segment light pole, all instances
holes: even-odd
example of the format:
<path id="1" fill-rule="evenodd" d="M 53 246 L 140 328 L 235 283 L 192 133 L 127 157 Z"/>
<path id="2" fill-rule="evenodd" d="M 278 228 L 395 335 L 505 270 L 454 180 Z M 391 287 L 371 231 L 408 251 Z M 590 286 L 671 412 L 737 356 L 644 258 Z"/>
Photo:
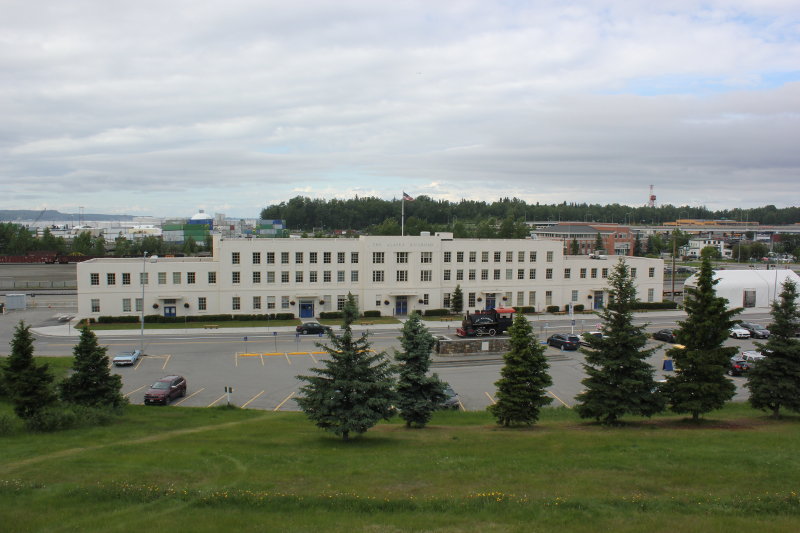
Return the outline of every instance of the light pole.
<path id="1" fill-rule="evenodd" d="M 146 258 L 149 252 L 145 251 L 143 253 L 142 271 L 140 279 L 141 289 L 141 315 L 140 319 L 141 323 L 140 332 L 140 352 L 143 356 L 144 323 L 144 314 L 145 302 L 144 298 L 145 294 L 145 272 Z"/>

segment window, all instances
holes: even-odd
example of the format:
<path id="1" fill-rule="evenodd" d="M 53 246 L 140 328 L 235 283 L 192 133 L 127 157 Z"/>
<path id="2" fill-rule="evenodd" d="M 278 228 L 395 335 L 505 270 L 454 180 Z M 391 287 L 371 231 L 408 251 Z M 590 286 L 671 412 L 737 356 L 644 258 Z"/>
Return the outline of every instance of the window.
<path id="1" fill-rule="evenodd" d="M 469 269 L 468 274 L 468 280 L 476 280 L 476 270 L 474 269 Z"/>
<path id="2" fill-rule="evenodd" d="M 471 263 L 475 263 L 476 261 L 477 253 L 474 251 L 470 251 L 469 254 L 469 262 Z"/>
<path id="3" fill-rule="evenodd" d="M 481 272 L 481 280 L 488 280 L 489 276 L 488 275 L 488 269 L 482 269 Z"/>
<path id="4" fill-rule="evenodd" d="M 337 282 L 345 282 L 345 272 L 344 270 L 341 270 L 337 271 Z"/>
<path id="5" fill-rule="evenodd" d="M 591 278 L 593 279 L 597 278 L 597 268 L 592 268 L 591 271 Z"/>
<path id="6" fill-rule="evenodd" d="M 443 298 L 442 307 L 445 309 L 449 309 L 451 306 L 451 293 L 443 293 Z"/>
<path id="7" fill-rule="evenodd" d="M 373 252 L 373 257 L 372 262 L 378 264 L 384 263 L 384 252 Z"/>
<path id="8" fill-rule="evenodd" d="M 400 270 L 396 271 L 396 281 L 399 282 L 407 282 L 408 280 L 408 271 L 406 270 Z"/>
<path id="9" fill-rule="evenodd" d="M 650 267 L 648 272 L 648 276 L 651 278 L 655 277 L 655 269 L 654 267 Z"/>
<path id="10" fill-rule="evenodd" d="M 608 276 L 608 268 L 603 268 L 602 271 L 601 276 L 602 274 L 602 278 L 607 278 Z"/>
<path id="11" fill-rule="evenodd" d="M 122 311 L 125 312 L 131 312 L 131 299 L 129 298 L 124 298 L 122 301 Z"/>
<path id="12" fill-rule="evenodd" d="M 281 274 L 281 283 L 289 283 L 289 271 L 282 271 Z"/>
<path id="13" fill-rule="evenodd" d="M 302 264 L 304 261 L 304 252 L 295 252 L 295 263 L 298 264 Z"/>
<path id="14" fill-rule="evenodd" d="M 140 279 L 140 284 L 143 285 L 148 285 L 149 283 L 149 273 L 140 273 L 139 277 Z"/>
<path id="15" fill-rule="evenodd" d="M 268 296 L 266 297 L 267 301 L 267 309 L 275 309 L 276 304 L 275 297 L 276 296 Z"/>
<path id="16" fill-rule="evenodd" d="M 261 253 L 259 252 L 253 252 L 252 255 L 252 264 L 260 264 L 261 262 Z"/>
<path id="17" fill-rule="evenodd" d="M 553 251 L 547 251 L 546 256 L 546 261 L 548 262 L 552 262 L 553 260 Z"/>
<path id="18" fill-rule="evenodd" d="M 536 278 L 536 269 L 529 269 L 529 279 L 531 280 L 535 280 Z"/>
<path id="19" fill-rule="evenodd" d="M 295 282 L 298 283 L 303 283 L 304 274 L 303 271 L 296 271 L 295 274 Z"/>
<path id="20" fill-rule="evenodd" d="M 167 282 L 166 272 L 159 272 L 157 273 L 158 283 L 160 285 L 165 285 Z"/>
<path id="21" fill-rule="evenodd" d="M 514 278 L 514 270 L 512 269 L 506 269 L 505 272 L 505 279 L 508 280 L 513 280 Z"/>
<path id="22" fill-rule="evenodd" d="M 255 271 L 253 272 L 252 273 L 252 283 L 257 284 L 261 283 L 261 272 L 259 271 Z"/>
<path id="23" fill-rule="evenodd" d="M 352 270 L 351 273 L 351 282 L 358 282 L 359 280 L 359 271 L 357 270 Z"/>
<path id="24" fill-rule="evenodd" d="M 196 273 L 194 272 L 187 272 L 187 284 L 195 284 L 196 282 Z"/>
<path id="25" fill-rule="evenodd" d="M 116 283 L 116 278 L 115 273 L 107 273 L 107 285 L 115 285 Z"/>
<path id="26" fill-rule="evenodd" d="M 318 255 L 317 252 L 309 252 L 309 263 L 314 264 L 315 264 L 318 262 L 317 257 L 318 259 Z"/>
<path id="27" fill-rule="evenodd" d="M 631 276 L 632 278 L 636 278 L 637 276 L 637 268 L 634 267 L 630 269 Z"/>
<path id="28" fill-rule="evenodd" d="M 653 288 L 649 288 L 648 291 L 647 301 L 649 302 L 653 302 L 654 300 L 654 290 Z"/>
<path id="29" fill-rule="evenodd" d="M 579 291 L 577 290 L 572 290 L 571 293 L 571 301 L 573 302 L 577 302 L 578 300 L 579 295 Z"/>
<path id="30" fill-rule="evenodd" d="M 546 291 L 545 296 L 545 305 L 550 306 L 548 305 L 552 305 L 552 291 Z"/>
<path id="31" fill-rule="evenodd" d="M 323 252 L 323 263 L 330 264 L 331 262 L 331 252 Z"/>
<path id="32" fill-rule="evenodd" d="M 489 261 L 489 252 L 487 251 L 482 251 L 481 254 L 481 262 L 485 262 L 484 263 Z"/>
<path id="33" fill-rule="evenodd" d="M 525 252 L 523 251 L 519 251 L 518 254 L 518 262 L 524 262 L 525 258 Z"/>
<path id="34" fill-rule="evenodd" d="M 310 271 L 309 274 L 309 283 L 316 283 L 317 281 L 317 271 Z"/>
<path id="35" fill-rule="evenodd" d="M 493 272 L 493 279 L 496 280 L 500 280 L 501 278 L 501 270 L 499 269 L 494 269 Z"/>
<path id="36" fill-rule="evenodd" d="M 506 254 L 506 262 L 513 262 L 513 252 L 511 251 L 507 251 Z"/>
<path id="37" fill-rule="evenodd" d="M 529 291 L 528 296 L 528 305 L 534 307 L 535 307 L 536 303 L 536 291 Z"/>
<path id="38" fill-rule="evenodd" d="M 493 258 L 494 262 L 500 262 L 501 258 L 501 252 L 499 251 L 495 251 L 493 255 Z"/>
<path id="39" fill-rule="evenodd" d="M 208 272 L 208 283 L 211 284 L 216 284 L 216 278 L 217 280 L 216 272 Z"/>
<path id="40" fill-rule="evenodd" d="M 428 282 L 432 281 L 432 270 L 421 270 L 420 273 L 420 281 L 423 282 Z"/>
<path id="41" fill-rule="evenodd" d="M 269 264 L 274 264 L 275 262 L 275 253 L 273 252 L 267 252 L 266 255 L 266 263 Z"/>
<path id="42" fill-rule="evenodd" d="M 351 252 L 351 263 L 353 264 L 357 264 L 359 261 L 359 253 L 357 252 Z"/>
<path id="43" fill-rule="evenodd" d="M 130 273 L 122 273 L 122 285 L 130 285 L 131 283 L 131 278 Z"/>
<path id="44" fill-rule="evenodd" d="M 396 262 L 399 263 L 408 263 L 408 252 L 396 252 Z"/>
<path id="45" fill-rule="evenodd" d="M 235 296 L 233 297 L 232 298 L 232 310 L 240 310 L 241 308 L 240 298 L 239 296 Z"/>
<path id="46" fill-rule="evenodd" d="M 273 271 L 269 271 L 265 274 L 267 275 L 267 280 L 266 278 L 267 283 L 275 283 L 275 272 Z"/>
<path id="47" fill-rule="evenodd" d="M 520 280 L 524 280 L 525 278 L 525 269 L 518 269 L 517 272 L 517 279 Z"/>
<path id="48" fill-rule="evenodd" d="M 375 282 L 383 282 L 384 280 L 384 271 L 380 270 L 374 270 L 372 273 L 372 281 Z"/>
<path id="49" fill-rule="evenodd" d="M 289 252 L 281 252 L 281 264 L 289 264 Z"/>
<path id="50" fill-rule="evenodd" d="M 260 310 L 261 308 L 261 296 L 253 296 L 252 303 L 252 308 L 255 310 Z"/>
<path id="51" fill-rule="evenodd" d="M 459 262 L 464 262 L 464 252 L 462 251 L 458 251 L 460 252 L 456 252 L 456 261 Z"/>
<path id="52" fill-rule="evenodd" d="M 344 295 L 337 295 L 337 310 L 341 311 L 342 310 L 343 310 L 346 304 L 346 296 Z"/>
<path id="53" fill-rule="evenodd" d="M 207 298 L 205 297 L 198 297 L 198 310 L 203 311 L 207 310 Z"/>
<path id="54" fill-rule="evenodd" d="M 240 264 L 240 253 L 238 252 L 232 252 L 231 256 L 231 260 L 232 264 Z"/>
<path id="55" fill-rule="evenodd" d="M 330 283 L 332 279 L 330 270 L 326 270 L 324 271 L 323 272 L 323 282 L 326 283 Z"/>
<path id="56" fill-rule="evenodd" d="M 537 260 L 537 252 L 535 251 L 530 251 L 529 254 L 529 262 L 536 262 Z"/>
<path id="57" fill-rule="evenodd" d="M 181 284 L 181 272 L 173 272 L 173 278 L 172 283 L 175 284 Z"/>
<path id="58" fill-rule="evenodd" d="M 143 308 L 143 300 L 140 298 L 136 298 L 135 301 L 135 311 L 138 312 L 142 312 Z"/>
<path id="59" fill-rule="evenodd" d="M 447 269 L 443 271 L 443 280 L 446 281 L 450 281 L 451 277 L 451 270 Z"/>
<path id="60" fill-rule="evenodd" d="M 240 273 L 239 271 L 233 271 L 232 274 L 232 280 L 231 280 L 233 284 L 237 284 L 240 283 L 241 278 Z"/>
<path id="61" fill-rule="evenodd" d="M 581 279 L 585 279 L 587 276 L 587 269 L 585 268 L 581 268 L 580 271 L 580 277 Z"/>
<path id="62" fill-rule="evenodd" d="M 99 273 L 90 273 L 90 284 L 93 285 L 99 285 L 100 283 L 99 281 L 100 277 Z"/>
<path id="63" fill-rule="evenodd" d="M 281 296 L 281 308 L 284 309 L 289 309 L 290 305 L 290 301 L 289 296 Z"/>
<path id="64" fill-rule="evenodd" d="M 346 263 L 345 262 L 345 252 L 337 252 L 337 263 L 342 264 Z"/>
<path id="65" fill-rule="evenodd" d="M 476 293 L 472 292 L 471 292 L 469 293 L 468 294 L 468 307 L 475 307 L 476 303 Z"/>
<path id="66" fill-rule="evenodd" d="M 553 269 L 551 268 L 547 268 L 545 278 L 548 279 L 553 279 Z"/>
<path id="67" fill-rule="evenodd" d="M 443 262 L 449 263 L 450 261 L 451 263 L 451 252 L 447 251 L 445 251 L 443 257 Z"/>
<path id="68" fill-rule="evenodd" d="M 463 269 L 459 269 L 457 270 L 456 271 L 456 279 L 457 281 L 461 281 L 465 278 L 463 277 L 464 273 Z"/>
<path id="69" fill-rule="evenodd" d="M 100 311 L 100 300 L 98 299 L 91 299 L 91 312 L 95 313 L 99 313 Z"/>
<path id="70" fill-rule="evenodd" d="M 565 268 L 564 271 L 564 279 L 570 279 L 571 277 L 571 269 L 569 268 Z"/>
<path id="71" fill-rule="evenodd" d="M 516 306 L 524 306 L 524 295 L 525 295 L 524 291 L 519 291 L 517 292 L 516 301 Z"/>
<path id="72" fill-rule="evenodd" d="M 429 305 L 429 294 L 427 293 L 423 293 L 423 296 L 422 301 L 423 305 Z"/>
<path id="73" fill-rule="evenodd" d="M 421 263 L 426 264 L 428 264 L 432 263 L 432 252 L 421 252 Z"/>

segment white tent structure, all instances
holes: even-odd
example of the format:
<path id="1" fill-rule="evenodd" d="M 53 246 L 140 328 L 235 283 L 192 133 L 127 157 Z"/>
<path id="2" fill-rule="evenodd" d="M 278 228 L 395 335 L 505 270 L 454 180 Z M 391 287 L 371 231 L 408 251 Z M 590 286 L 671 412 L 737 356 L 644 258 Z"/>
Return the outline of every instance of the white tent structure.
<path id="1" fill-rule="evenodd" d="M 773 300 L 779 297 L 782 289 L 782 284 L 788 279 L 792 279 L 800 288 L 800 277 L 794 271 L 787 269 L 778 269 L 760 270 L 749 269 L 745 270 L 714 270 L 714 279 L 719 280 L 715 287 L 716 294 L 727 299 L 729 303 L 729 308 L 743 307 L 748 308 L 769 308 Z M 684 287 L 696 288 L 698 274 L 693 274 L 684 282 Z"/>

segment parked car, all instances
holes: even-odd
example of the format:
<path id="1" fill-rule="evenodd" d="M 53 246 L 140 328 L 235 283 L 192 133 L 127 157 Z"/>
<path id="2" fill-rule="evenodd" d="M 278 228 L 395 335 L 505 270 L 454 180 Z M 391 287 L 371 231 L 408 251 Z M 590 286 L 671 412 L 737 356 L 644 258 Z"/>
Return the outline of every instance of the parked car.
<path id="1" fill-rule="evenodd" d="M 768 338 L 770 334 L 769 330 L 762 326 L 758 324 L 746 322 L 742 322 L 738 324 L 738 326 L 748 331 L 752 338 L 757 338 L 764 339 Z"/>
<path id="2" fill-rule="evenodd" d="M 750 333 L 748 330 L 741 327 L 737 325 L 735 325 L 730 328 L 729 332 L 730 337 L 735 338 L 744 339 L 750 337 Z"/>
<path id="3" fill-rule="evenodd" d="M 308 322 L 300 325 L 296 327 L 296 332 L 302 334 L 316 334 L 325 333 L 331 330 L 330 326 L 323 325 L 317 322 Z"/>
<path id="4" fill-rule="evenodd" d="M 459 409 L 460 405 L 460 399 L 457 393 L 448 385 L 444 391 L 446 397 L 441 406 L 442 409 L 451 409 L 455 410 Z"/>
<path id="5" fill-rule="evenodd" d="M 599 331 L 589 331 L 591 332 L 586 332 L 582 334 L 580 343 L 584 346 L 589 346 L 588 337 L 593 337 L 607 340 L 608 336 Z"/>
<path id="6" fill-rule="evenodd" d="M 664 329 L 653 333 L 652 337 L 655 339 L 674 344 L 676 342 L 676 338 L 673 330 L 669 329 Z"/>
<path id="7" fill-rule="evenodd" d="M 112 362 L 115 366 L 131 366 L 137 363 L 141 355 L 141 351 L 137 349 L 136 350 L 120 352 L 113 357 Z"/>
<path id="8" fill-rule="evenodd" d="M 738 356 L 731 358 L 727 371 L 727 374 L 731 376 L 740 376 L 749 372 L 752 367 L 751 363 L 742 358 Z"/>
<path id="9" fill-rule="evenodd" d="M 751 351 L 743 351 L 739 357 L 744 360 L 751 364 L 754 364 L 764 359 L 766 356 L 765 354 L 759 351 L 749 350 Z"/>
<path id="10" fill-rule="evenodd" d="M 145 405 L 154 404 L 161 404 L 166 405 L 174 398 L 185 396 L 187 388 L 187 383 L 184 377 L 176 375 L 170 375 L 162 378 L 151 385 L 144 395 L 144 401 Z"/>
<path id="11" fill-rule="evenodd" d="M 577 350 L 580 345 L 580 339 L 577 335 L 571 334 L 553 334 L 547 340 L 547 345 L 562 349 L 563 350 Z"/>

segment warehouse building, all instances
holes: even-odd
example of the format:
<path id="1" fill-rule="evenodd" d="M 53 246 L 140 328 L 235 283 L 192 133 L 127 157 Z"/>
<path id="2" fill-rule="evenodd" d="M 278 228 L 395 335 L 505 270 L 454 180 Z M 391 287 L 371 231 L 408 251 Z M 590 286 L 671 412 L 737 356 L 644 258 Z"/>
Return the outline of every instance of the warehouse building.
<path id="1" fill-rule="evenodd" d="M 355 296 L 361 311 L 379 310 L 383 316 L 406 315 L 411 312 L 450 307 L 450 300 L 457 285 L 462 289 L 465 309 L 480 309 L 507 306 L 527 306 L 541 312 L 551 305 L 581 304 L 587 309 L 601 309 L 607 300 L 607 278 L 620 257 L 596 258 L 565 255 L 559 241 L 526 239 L 454 239 L 451 233 L 423 234 L 419 236 L 362 236 L 358 238 L 282 239 L 231 238 L 214 235 L 212 257 L 178 257 L 106 258 L 89 260 L 78 265 L 79 318 L 148 314 L 157 314 L 170 317 L 211 314 L 257 314 L 287 312 L 302 318 L 318 317 L 321 312 L 340 310 L 350 292 Z M 641 301 L 661 301 L 663 285 L 663 260 L 626 256 Z"/>

